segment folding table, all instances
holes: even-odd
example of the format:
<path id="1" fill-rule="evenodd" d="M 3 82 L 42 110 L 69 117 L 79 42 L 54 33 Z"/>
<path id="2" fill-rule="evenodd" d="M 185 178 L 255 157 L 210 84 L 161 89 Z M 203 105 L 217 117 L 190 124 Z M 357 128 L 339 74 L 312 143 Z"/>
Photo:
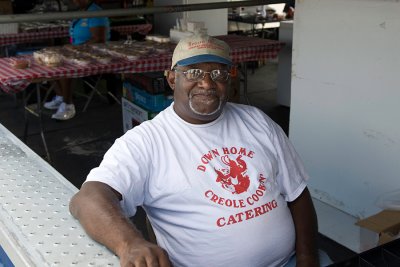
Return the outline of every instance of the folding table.
<path id="1" fill-rule="evenodd" d="M 156 53 L 147 57 L 134 60 L 121 59 L 115 60 L 108 64 L 95 63 L 85 66 L 79 66 L 67 63 L 57 67 L 48 67 L 40 65 L 32 60 L 32 64 L 30 68 L 24 69 L 13 69 L 10 65 L 11 58 L 0 58 L 0 87 L 4 92 L 15 93 L 25 90 L 28 85 L 32 83 L 36 83 L 36 88 L 38 103 L 41 103 L 40 90 L 40 82 L 47 81 L 63 78 L 74 78 L 83 77 L 108 73 L 139 73 L 161 71 L 169 69 L 171 64 L 172 52 L 166 52 L 164 53 Z M 284 43 L 277 41 L 251 37 L 231 35 L 217 36 L 217 38 L 225 41 L 230 46 L 232 60 L 237 64 L 242 64 L 242 71 L 244 83 L 243 90 L 243 94 L 248 104 L 249 102 L 247 92 L 247 69 L 246 62 L 262 60 L 268 60 L 276 58 Z M 41 116 L 41 105 L 37 105 L 37 110 L 40 126 L 42 141 L 46 151 L 46 156 L 50 161 L 50 155 L 46 143 Z M 143 45 L 147 44 L 144 41 Z"/>

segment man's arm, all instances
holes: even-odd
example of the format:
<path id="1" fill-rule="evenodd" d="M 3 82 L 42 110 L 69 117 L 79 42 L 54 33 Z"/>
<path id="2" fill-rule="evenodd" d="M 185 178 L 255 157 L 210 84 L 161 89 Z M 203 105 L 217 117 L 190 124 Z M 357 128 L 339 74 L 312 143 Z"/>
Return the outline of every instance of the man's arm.
<path id="1" fill-rule="evenodd" d="M 296 243 L 295 241 L 297 267 L 305 266 L 308 267 L 319 266 L 318 250 L 317 245 L 317 237 L 318 229 L 317 218 L 316 214 L 311 198 L 309 191 L 306 187 L 299 197 L 293 201 L 288 203 L 288 206 L 291 212 L 293 219 L 295 227 L 296 235 Z"/>
<path id="2" fill-rule="evenodd" d="M 78 219 L 86 231 L 93 239 L 107 247 L 119 257 L 121 266 L 151 266 L 170 267 L 169 259 L 165 251 L 156 245 L 145 240 L 130 220 L 124 215 L 119 203 L 122 197 L 119 193 L 104 183 L 98 182 L 85 182 L 82 186 L 79 192 L 72 197 L 70 204 L 70 211 L 73 216 Z"/>

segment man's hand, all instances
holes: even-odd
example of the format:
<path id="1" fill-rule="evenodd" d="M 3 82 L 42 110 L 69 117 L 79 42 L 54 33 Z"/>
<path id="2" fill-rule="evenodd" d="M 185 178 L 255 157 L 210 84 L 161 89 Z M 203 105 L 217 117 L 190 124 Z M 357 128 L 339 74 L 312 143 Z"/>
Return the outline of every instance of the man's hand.
<path id="1" fill-rule="evenodd" d="M 73 216 L 79 220 L 85 230 L 93 239 L 109 248 L 112 251 L 119 256 L 121 266 L 126 267 L 171 267 L 170 261 L 166 252 L 158 246 L 145 240 L 129 218 L 124 215 L 119 203 L 122 198 L 121 194 L 106 184 L 99 182 L 85 182 L 82 186 L 79 192 L 71 199 L 70 206 L 70 211 Z"/>
<path id="2" fill-rule="evenodd" d="M 117 254 L 120 259 L 120 266 L 123 267 L 170 267 L 172 266 L 169 260 L 167 253 L 160 247 L 143 239 L 139 238 L 127 244 L 123 245 L 118 249 Z"/>

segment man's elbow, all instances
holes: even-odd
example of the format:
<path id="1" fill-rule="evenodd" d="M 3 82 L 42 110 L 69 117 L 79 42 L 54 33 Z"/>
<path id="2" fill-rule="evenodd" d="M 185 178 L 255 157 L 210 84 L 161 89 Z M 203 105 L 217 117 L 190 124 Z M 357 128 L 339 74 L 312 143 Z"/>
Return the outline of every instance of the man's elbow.
<path id="1" fill-rule="evenodd" d="M 72 216 L 76 218 L 78 218 L 79 212 L 79 192 L 72 197 L 69 203 L 69 210 Z"/>

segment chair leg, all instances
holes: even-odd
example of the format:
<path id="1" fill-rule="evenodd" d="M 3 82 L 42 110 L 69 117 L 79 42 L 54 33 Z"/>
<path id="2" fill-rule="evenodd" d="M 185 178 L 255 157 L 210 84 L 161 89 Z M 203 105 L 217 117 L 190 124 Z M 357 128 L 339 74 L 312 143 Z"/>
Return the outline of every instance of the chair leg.
<path id="1" fill-rule="evenodd" d="M 28 101 L 32 95 L 34 91 L 32 91 L 28 94 L 26 94 L 24 90 L 23 98 L 25 111 L 24 115 L 25 121 L 23 139 L 23 143 L 27 143 L 28 132 L 29 122 L 29 113 L 38 118 L 39 122 L 40 135 L 42 140 L 43 145 L 45 152 L 45 156 L 48 162 L 51 164 L 51 159 L 47 144 L 44 133 L 44 130 L 42 118 L 41 98 L 40 91 L 40 85 L 38 82 L 36 85 L 36 93 L 37 99 L 36 108 L 34 109 L 28 106 Z"/>
<path id="2" fill-rule="evenodd" d="M 114 101 L 120 105 L 121 105 L 121 101 L 112 93 L 109 91 L 107 93 L 113 100 L 114 98 Z"/>
<path id="3" fill-rule="evenodd" d="M 47 144 L 44 133 L 44 130 L 42 116 L 42 110 L 40 88 L 40 84 L 38 83 L 36 84 L 37 102 L 37 111 L 39 119 L 40 133 L 43 145 L 46 155 L 47 160 L 51 165 L 51 159 Z"/>
<path id="4" fill-rule="evenodd" d="M 88 100 L 87 100 L 83 109 L 83 112 L 87 112 L 86 111 L 89 105 L 92 100 L 95 93 L 100 94 L 97 89 L 97 87 L 101 78 L 101 76 L 97 78 L 93 86 L 89 81 L 84 80 L 84 82 L 91 90 L 91 91 L 88 97 Z"/>
<path id="5" fill-rule="evenodd" d="M 85 80 L 84 81 L 92 91 L 90 93 L 83 109 L 83 111 L 84 113 L 87 109 L 89 105 L 92 100 L 95 93 L 99 95 L 102 98 L 106 98 L 98 91 L 97 87 L 98 88 L 99 83 L 102 78 L 101 74 L 100 76 L 96 77 L 96 79 L 94 83 L 94 85 L 89 82 Z"/>
<path id="6" fill-rule="evenodd" d="M 29 113 L 30 113 L 36 116 L 36 114 L 32 109 L 28 107 L 28 101 L 30 98 L 33 92 L 32 90 L 28 95 L 24 89 L 23 94 L 24 113 L 24 124 L 23 139 L 22 139 L 25 144 L 27 141 L 28 132 L 29 126 Z"/>

